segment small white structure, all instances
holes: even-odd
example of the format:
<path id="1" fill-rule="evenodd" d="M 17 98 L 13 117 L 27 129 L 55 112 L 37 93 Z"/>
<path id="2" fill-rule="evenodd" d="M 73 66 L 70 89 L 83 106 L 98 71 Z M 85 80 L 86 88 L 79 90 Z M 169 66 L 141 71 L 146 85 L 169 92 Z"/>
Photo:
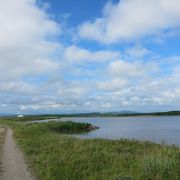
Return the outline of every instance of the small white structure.
<path id="1" fill-rule="evenodd" d="M 18 113 L 18 117 L 20 118 L 24 117 L 24 115 Z"/>

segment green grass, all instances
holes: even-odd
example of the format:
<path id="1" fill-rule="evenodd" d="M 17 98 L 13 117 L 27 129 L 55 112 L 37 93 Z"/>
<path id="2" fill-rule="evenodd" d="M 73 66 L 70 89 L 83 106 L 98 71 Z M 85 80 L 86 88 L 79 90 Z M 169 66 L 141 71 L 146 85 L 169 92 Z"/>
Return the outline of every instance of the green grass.
<path id="1" fill-rule="evenodd" d="M 49 115 L 43 115 L 45 116 L 41 115 L 27 116 L 29 115 L 22 117 L 20 118 L 16 116 L 12 116 L 0 117 L 1 122 L 2 121 L 4 120 L 8 121 L 12 121 L 13 118 L 13 121 L 20 122 L 32 121 L 39 120 L 55 119 L 56 119 L 60 118 L 58 119 L 62 118 L 54 115 L 49 116 L 51 115 L 47 116 Z"/>
<path id="2" fill-rule="evenodd" d="M 47 126 L 51 131 L 54 131 L 58 133 L 64 133 L 68 134 L 79 133 L 87 132 L 97 128 L 98 127 L 95 127 L 88 123 L 77 123 L 70 121 L 66 121 L 68 122 L 50 122 L 43 124 L 43 126 Z"/>
<path id="3" fill-rule="evenodd" d="M 180 180 L 180 150 L 178 147 L 154 144 L 155 143 L 147 142 L 132 141 L 124 139 L 120 140 L 107 140 L 99 139 L 85 140 L 73 138 L 72 136 L 63 135 L 62 133 L 70 133 L 81 132 L 86 129 L 87 124 L 76 123 L 68 122 L 64 123 L 32 124 L 23 125 L 9 122 L 9 126 L 10 124 L 14 130 L 15 136 L 17 140 L 27 157 L 30 165 L 35 171 L 39 179 L 46 180 L 129 180 L 133 179 L 142 180 Z"/>

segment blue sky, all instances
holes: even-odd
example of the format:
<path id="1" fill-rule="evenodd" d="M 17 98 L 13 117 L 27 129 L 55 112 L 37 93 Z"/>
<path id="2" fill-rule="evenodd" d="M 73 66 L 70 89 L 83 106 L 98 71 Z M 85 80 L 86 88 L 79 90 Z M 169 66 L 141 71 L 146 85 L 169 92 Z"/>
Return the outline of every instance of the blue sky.
<path id="1" fill-rule="evenodd" d="M 69 112 L 120 111 L 125 109 L 144 112 L 176 110 L 180 110 L 180 54 L 179 50 L 180 46 L 180 2 L 177 0 L 168 1 L 164 0 L 153 0 L 149 1 L 139 0 L 115 0 L 111 1 L 103 0 L 75 0 L 7 0 L 0 3 L 0 101 L 1 113 L 15 113 L 19 112 L 26 113 L 60 113 Z"/>

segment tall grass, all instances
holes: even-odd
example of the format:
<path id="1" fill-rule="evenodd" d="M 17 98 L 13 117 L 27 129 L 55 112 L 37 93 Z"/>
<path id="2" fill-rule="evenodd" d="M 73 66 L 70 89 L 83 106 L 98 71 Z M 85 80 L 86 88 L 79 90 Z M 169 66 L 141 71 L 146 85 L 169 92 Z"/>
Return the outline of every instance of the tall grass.
<path id="1" fill-rule="evenodd" d="M 61 134 L 67 131 L 62 130 L 62 127 L 68 128 L 61 125 L 53 124 L 30 124 L 26 125 L 18 125 L 14 126 L 15 137 L 27 156 L 31 167 L 34 169 L 39 179 L 46 180 L 142 180 L 168 180 L 166 179 L 175 180 L 180 180 L 180 149 L 176 147 L 156 144 L 149 142 L 131 141 L 126 139 L 116 140 L 93 139 L 87 140 L 78 139 Z M 58 131 L 53 129 L 54 127 L 58 127 Z M 74 130 L 74 125 L 70 126 Z M 67 132 L 70 132 L 69 128 Z"/>
<path id="2" fill-rule="evenodd" d="M 77 123 L 70 121 L 66 121 L 68 122 L 49 122 L 44 125 L 46 126 L 52 131 L 54 131 L 60 133 L 76 133 L 87 132 L 97 128 L 98 127 L 95 127 L 88 123 Z"/>
<path id="3" fill-rule="evenodd" d="M 168 180 L 173 178 L 172 177 L 175 179 L 179 179 L 180 178 L 179 174 L 180 170 L 180 152 L 173 152 L 170 148 L 166 149 L 168 148 L 161 150 L 164 152 L 158 152 L 155 154 L 149 155 L 143 158 L 144 173 L 144 177 L 147 179 L 161 179 L 162 176 L 164 180 Z"/>

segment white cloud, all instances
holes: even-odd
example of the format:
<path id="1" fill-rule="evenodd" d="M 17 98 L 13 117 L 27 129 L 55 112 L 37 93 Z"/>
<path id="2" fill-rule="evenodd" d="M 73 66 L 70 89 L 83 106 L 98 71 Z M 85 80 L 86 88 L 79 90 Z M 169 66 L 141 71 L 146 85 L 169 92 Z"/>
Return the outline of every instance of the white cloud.
<path id="1" fill-rule="evenodd" d="M 152 54 L 150 55 L 154 54 L 149 50 L 144 47 L 140 46 L 141 45 L 137 45 L 131 48 L 128 48 L 125 53 L 126 55 L 132 57 L 133 59 L 136 58 L 144 58 L 144 56 L 146 56 Z"/>
<path id="2" fill-rule="evenodd" d="M 0 84 L 0 92 L 3 93 L 3 92 L 15 94 L 17 95 L 18 94 L 31 94 L 35 92 L 37 92 L 37 88 L 34 85 L 26 83 L 21 81 L 22 82 L 4 82 Z"/>
<path id="3" fill-rule="evenodd" d="M 143 46 L 136 45 L 132 48 L 127 48 L 124 52 L 114 47 L 110 48 L 115 50 L 109 50 L 105 49 L 101 46 L 102 50 L 86 49 L 86 48 L 73 45 L 66 46 L 52 40 L 62 31 L 60 25 L 55 22 L 47 12 L 36 5 L 35 0 L 8 0 L 0 2 L 0 107 L 3 112 L 9 111 L 13 112 L 21 110 L 24 112 L 59 112 L 59 110 L 87 111 L 115 110 L 127 108 L 136 108 L 149 110 L 148 107 L 154 108 L 167 106 L 180 107 L 180 89 L 179 80 L 180 76 L 179 57 L 160 58 L 153 60 L 154 54 Z M 81 30 L 86 27 L 88 32 L 88 38 L 95 39 L 102 42 L 109 43 L 124 39 L 134 38 L 136 36 L 144 36 L 148 32 L 152 33 L 158 30 L 174 27 L 177 25 L 176 17 L 179 17 L 179 8 L 178 3 L 173 6 L 174 1 L 154 1 L 131 0 L 127 1 L 123 0 L 117 4 L 107 4 L 104 10 L 102 19 L 98 19 L 93 23 L 87 23 L 83 25 Z M 163 21 L 168 11 L 170 15 L 167 19 L 167 24 Z M 139 14 L 145 7 L 145 17 Z M 160 20 L 157 11 L 159 8 L 162 15 Z M 150 62 L 146 59 L 146 55 L 152 56 Z M 152 21 L 150 21 L 150 15 L 153 11 Z M 156 26 L 161 19 L 160 26 Z M 153 7 L 155 3 L 157 7 Z M 154 19 L 157 15 L 158 19 Z"/>
<path id="4" fill-rule="evenodd" d="M 105 50 L 99 51 L 91 51 L 81 48 L 80 48 L 76 46 L 70 46 L 65 49 L 65 53 L 64 58 L 68 60 L 69 61 L 76 63 L 83 62 L 95 62 L 95 63 L 108 61 L 116 59 L 119 57 L 119 52 L 115 51 L 103 51 Z"/>
<path id="5" fill-rule="evenodd" d="M 114 61 L 110 63 L 109 68 L 109 72 L 112 76 L 127 77 L 134 77 L 132 78 L 140 77 L 144 76 L 146 73 L 145 69 L 143 67 L 144 64 L 136 63 L 132 63 L 120 60 L 116 60 L 118 61 Z"/>
<path id="6" fill-rule="evenodd" d="M 176 0 L 166 1 L 168 0 L 122 0 L 117 3 L 108 2 L 104 8 L 102 17 L 96 19 L 92 22 L 88 21 L 83 23 L 79 28 L 78 33 L 80 37 L 99 41 L 103 43 L 114 43 L 125 40 L 134 40 L 138 39 L 147 35 L 154 35 L 164 31 L 165 30 L 171 31 L 180 26 L 180 1 Z"/>
<path id="7" fill-rule="evenodd" d="M 38 80 L 38 76 L 50 76 L 58 71 L 60 65 L 53 57 L 54 52 L 61 48 L 61 45 L 58 43 L 53 41 L 52 39 L 61 33 L 61 27 L 46 13 L 44 9 L 40 9 L 37 4 L 35 0 L 7 0 L 0 2 L 0 93 L 1 91 L 0 99 L 5 111 L 13 111 L 18 108 L 18 105 L 25 105 L 33 103 L 39 103 L 43 100 L 45 95 L 48 89 L 43 86 L 41 80 Z M 34 82 L 28 82 L 27 79 L 33 76 Z M 38 85 L 40 82 L 41 86 Z M 36 101 L 33 99 L 37 99 Z"/>
<path id="8" fill-rule="evenodd" d="M 87 93 L 89 90 L 89 85 L 88 87 L 87 83 L 83 82 L 79 82 L 78 80 L 78 82 L 74 81 L 75 82 L 62 82 L 59 84 L 58 85 L 56 89 L 57 89 L 57 94 L 65 99 L 72 101 L 75 100 L 83 98 L 83 96 L 87 95 Z"/>
<path id="9" fill-rule="evenodd" d="M 50 35 L 54 35 L 56 33 L 60 30 L 59 26 L 54 21 L 50 20 L 50 19 L 45 12 L 37 7 L 36 2 L 35 0 L 8 0 L 4 1 L 1 1 L 0 6 L 0 32 L 1 30 L 0 39 L 0 48 L 16 46 L 19 44 L 23 44 L 30 43 L 35 41 L 37 42 L 43 38 L 45 38 Z"/>
<path id="10" fill-rule="evenodd" d="M 29 75 L 35 75 L 45 73 L 53 70 L 57 70 L 58 66 L 58 63 L 50 59 L 50 54 L 61 46 L 57 43 L 46 39 L 59 34 L 61 30 L 60 25 L 51 19 L 43 9 L 38 8 L 35 0 L 8 0 L 0 2 L 0 64 L 0 80 L 3 81 L 11 80 L 9 81 L 17 81 L 24 76 Z"/>
<path id="11" fill-rule="evenodd" d="M 103 91 L 115 91 L 120 90 L 124 88 L 128 85 L 128 81 L 124 79 L 118 78 L 111 78 L 113 79 L 102 81 L 97 83 L 98 88 L 102 89 L 100 90 Z"/>

